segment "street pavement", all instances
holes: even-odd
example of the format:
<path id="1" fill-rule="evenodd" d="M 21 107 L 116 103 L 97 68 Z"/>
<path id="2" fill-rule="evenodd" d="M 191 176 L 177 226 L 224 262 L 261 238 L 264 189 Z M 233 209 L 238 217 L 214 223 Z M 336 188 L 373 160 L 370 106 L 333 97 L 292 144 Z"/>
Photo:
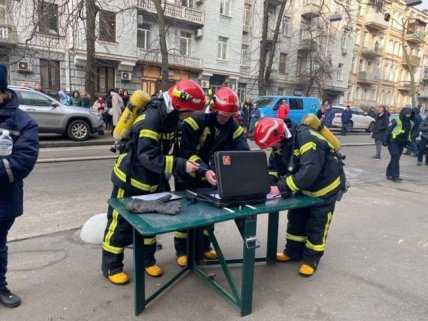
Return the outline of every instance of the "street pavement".
<path id="1" fill-rule="evenodd" d="M 427 265 L 428 261 L 428 174 L 428 166 L 415 167 L 415 158 L 403 156 L 401 161 L 402 183 L 394 183 L 385 179 L 385 168 L 389 159 L 387 151 L 383 149 L 383 158 L 379 161 L 370 160 L 374 147 L 369 135 L 339 137 L 344 145 L 342 151 L 347 155 L 346 170 L 352 187 L 337 206 L 329 234 L 326 253 L 315 275 L 309 279 L 298 276 L 298 263 L 290 263 L 270 265 L 260 264 L 256 265 L 253 299 L 253 313 L 244 320 L 278 320 L 363 321 L 367 320 L 410 321 L 426 320 L 428 313 L 427 299 L 428 287 Z M 140 317 L 133 317 L 133 283 L 120 287 L 112 285 L 100 274 L 101 246 L 82 243 L 79 236 L 82 220 L 76 229 L 76 222 L 63 225 L 55 231 L 54 227 L 36 237 L 22 237 L 12 230 L 14 241 L 9 243 L 9 286 L 24 299 L 22 306 L 16 309 L 6 309 L 0 305 L 0 321 L 144 320 L 241 320 L 240 314 L 194 274 L 187 274 L 169 290 L 149 305 Z M 149 291 L 157 290 L 165 280 L 180 268 L 175 264 L 172 234 L 158 236 L 164 248 L 156 254 L 158 262 L 165 270 L 165 277 L 146 280 Z M 241 256 L 241 239 L 232 221 L 216 225 L 216 235 L 228 259 Z M 265 254 L 267 215 L 258 217 L 257 236 L 261 245 L 257 252 L 257 257 Z M 283 248 L 286 223 L 286 214 L 280 216 L 279 249 Z M 25 214 L 19 220 L 21 225 L 35 228 L 49 223 L 32 219 L 27 222 Z M 132 275 L 132 249 L 125 251 L 125 271 Z M 217 281 L 224 283 L 225 279 L 219 270 L 214 269 Z M 238 277 L 241 269 L 233 268 L 233 274 Z M 86 213 L 87 217 L 98 213 Z"/>

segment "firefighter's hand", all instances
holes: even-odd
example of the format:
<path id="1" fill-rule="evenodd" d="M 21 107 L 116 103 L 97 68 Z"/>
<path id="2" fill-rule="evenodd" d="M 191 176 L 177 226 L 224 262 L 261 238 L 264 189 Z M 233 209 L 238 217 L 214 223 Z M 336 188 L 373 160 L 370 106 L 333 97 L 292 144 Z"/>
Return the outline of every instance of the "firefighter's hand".
<path id="1" fill-rule="evenodd" d="M 273 185 L 275 186 L 271 186 L 270 190 L 270 194 L 273 196 L 278 195 L 281 193 L 278 187 L 279 186 Z"/>
<path id="2" fill-rule="evenodd" d="M 205 173 L 205 177 L 210 184 L 214 186 L 218 185 L 217 184 L 216 175 L 213 170 L 209 170 Z"/>
<path id="3" fill-rule="evenodd" d="M 288 187 L 286 183 L 286 178 L 284 175 L 278 182 L 278 188 L 280 192 L 282 197 L 285 198 L 291 197 L 293 193 Z"/>
<path id="4" fill-rule="evenodd" d="M 190 174 L 191 173 L 195 173 L 199 168 L 199 166 L 195 163 L 188 161 L 186 161 L 186 172 Z"/>

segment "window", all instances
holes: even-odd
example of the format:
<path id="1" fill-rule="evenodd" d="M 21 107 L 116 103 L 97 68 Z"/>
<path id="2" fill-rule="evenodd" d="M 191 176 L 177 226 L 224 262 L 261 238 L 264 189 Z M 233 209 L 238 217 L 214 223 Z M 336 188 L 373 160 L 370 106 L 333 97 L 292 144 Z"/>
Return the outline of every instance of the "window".
<path id="1" fill-rule="evenodd" d="M 286 37 L 290 36 L 290 18 L 285 16 L 283 16 L 282 21 L 282 32 L 283 36 L 287 36 Z"/>
<path id="2" fill-rule="evenodd" d="M 100 10 L 99 15 L 99 40 L 103 41 L 112 42 L 116 42 L 116 14 L 113 12 L 102 10 Z"/>
<path id="3" fill-rule="evenodd" d="M 243 22 L 244 28 L 246 27 L 248 29 L 250 25 L 251 17 L 251 5 L 247 4 L 245 4 L 243 15 Z"/>
<path id="4" fill-rule="evenodd" d="M 150 38 L 151 34 L 150 27 L 152 27 L 148 24 L 138 24 L 137 31 L 137 47 L 140 48 L 146 49 L 150 49 Z"/>
<path id="5" fill-rule="evenodd" d="M 218 37 L 218 52 L 217 57 L 218 59 L 227 60 L 227 54 L 228 38 L 222 37 Z"/>
<path id="6" fill-rule="evenodd" d="M 239 99 L 242 103 L 247 97 L 247 84 L 243 83 L 238 83 L 237 94 L 239 98 Z"/>
<path id="7" fill-rule="evenodd" d="M 346 34 L 347 33 L 343 33 L 342 35 L 341 42 L 341 48 L 342 50 L 346 50 L 347 48 L 347 42 L 348 38 Z"/>
<path id="8" fill-rule="evenodd" d="M 278 72 L 281 74 L 285 74 L 286 72 L 286 62 L 287 54 L 285 53 L 280 53 L 279 62 Z"/>
<path id="9" fill-rule="evenodd" d="M 344 64 L 340 63 L 339 62 L 337 71 L 337 75 L 336 79 L 339 81 L 342 81 L 343 79 L 343 65 Z"/>
<path id="10" fill-rule="evenodd" d="M 47 106 L 52 107 L 52 101 L 38 93 L 34 92 L 26 91 L 22 90 L 24 91 L 18 91 L 19 95 L 21 96 L 19 100 L 20 100 L 20 104 L 32 106 Z"/>
<path id="11" fill-rule="evenodd" d="M 191 52 L 191 40 L 192 34 L 181 31 L 180 33 L 179 40 L 179 46 L 180 54 L 186 56 L 190 56 Z"/>
<path id="12" fill-rule="evenodd" d="M 289 101 L 290 109 L 293 110 L 303 110 L 303 99 L 297 98 L 290 98 Z"/>
<path id="13" fill-rule="evenodd" d="M 43 60 L 41 58 L 40 62 L 41 84 L 43 89 L 49 90 L 53 90 L 57 91 L 60 90 L 60 65 L 59 61 Z"/>
<path id="14" fill-rule="evenodd" d="M 249 50 L 249 46 L 247 45 L 242 45 L 241 50 L 241 65 L 244 66 L 249 66 L 250 64 Z"/>
<path id="15" fill-rule="evenodd" d="M 46 2 L 43 0 L 39 0 L 38 4 L 39 32 L 45 34 L 58 34 L 58 5 L 53 3 Z"/>
<path id="16" fill-rule="evenodd" d="M 115 86 L 114 79 L 115 72 L 114 68 L 108 67 L 97 67 L 97 78 L 96 91 L 100 93 L 107 93 L 107 91 Z"/>
<path id="17" fill-rule="evenodd" d="M 0 23 L 4 24 L 5 22 L 6 24 L 6 4 L 5 0 L 0 0 Z"/>
<path id="18" fill-rule="evenodd" d="M 231 1 L 233 0 L 220 0 L 220 14 L 228 16 L 232 15 L 231 14 Z"/>
<path id="19" fill-rule="evenodd" d="M 181 0 L 181 4 L 186 7 L 191 8 L 195 7 L 194 6 L 194 1 L 192 0 Z"/>

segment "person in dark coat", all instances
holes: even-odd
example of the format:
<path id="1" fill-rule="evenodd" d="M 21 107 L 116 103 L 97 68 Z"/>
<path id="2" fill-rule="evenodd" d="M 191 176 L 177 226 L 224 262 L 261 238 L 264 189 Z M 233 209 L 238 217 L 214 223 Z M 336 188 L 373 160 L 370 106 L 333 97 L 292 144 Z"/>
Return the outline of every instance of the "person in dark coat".
<path id="1" fill-rule="evenodd" d="M 341 116 L 342 126 L 341 130 L 341 134 L 342 136 L 346 136 L 347 132 L 350 131 L 351 122 L 352 116 L 352 110 L 351 110 L 349 105 L 347 105 Z"/>
<path id="2" fill-rule="evenodd" d="M 335 113 L 331 106 L 329 102 L 325 102 L 325 104 L 324 104 L 326 108 L 324 113 L 324 117 L 322 120 L 322 124 L 327 127 L 329 128 L 332 126 L 332 122 L 335 116 Z"/>
<path id="3" fill-rule="evenodd" d="M 391 158 L 386 171 L 386 176 L 388 180 L 392 180 L 394 182 L 401 182 L 400 174 L 399 161 L 404 148 L 411 140 L 411 134 L 414 124 L 413 120 L 414 116 L 412 109 L 407 107 L 401 110 L 398 118 L 391 121 L 387 129 L 387 132 L 384 139 L 382 144 L 389 147 L 388 148 Z"/>
<path id="4" fill-rule="evenodd" d="M 7 88 L 7 69 L 5 65 L 0 65 L 0 135 L 7 129 L 13 141 L 12 153 L 7 156 L 0 156 L 0 304 L 10 308 L 16 307 L 21 304 L 20 298 L 8 289 L 6 278 L 8 255 L 8 248 L 6 243 L 8 232 L 17 217 L 23 214 L 23 179 L 29 175 L 35 165 L 38 155 L 39 148 L 38 141 L 38 127 L 34 120 L 30 118 L 27 114 L 19 109 L 18 97 L 15 92 Z"/>
<path id="5" fill-rule="evenodd" d="M 373 159 L 379 160 L 381 158 L 381 154 L 382 142 L 385 137 L 387 128 L 389 123 L 389 113 L 384 106 L 380 106 L 379 108 L 378 106 L 378 113 L 375 118 L 375 121 L 372 134 L 372 138 L 375 139 L 376 153 L 372 158 Z"/>
<path id="6" fill-rule="evenodd" d="M 408 142 L 407 151 L 403 153 L 410 156 L 416 157 L 418 153 L 418 147 L 416 142 L 416 138 L 419 136 L 420 132 L 419 127 L 422 121 L 422 117 L 420 115 L 420 108 L 416 107 L 412 109 L 412 110 L 414 114 L 413 120 L 414 124 L 411 134 L 411 139 L 409 143 Z"/>
<path id="7" fill-rule="evenodd" d="M 250 99 L 248 98 L 246 98 L 244 103 L 241 108 L 240 114 L 241 124 L 244 130 L 244 133 L 247 133 L 249 129 L 251 112 L 252 112 L 253 108 L 253 105 Z"/>
<path id="8" fill-rule="evenodd" d="M 425 153 L 426 156 L 425 161 L 425 165 L 428 165 L 428 146 L 427 148 L 428 142 L 428 118 L 427 116 L 420 126 L 419 129 L 421 133 L 421 139 L 419 145 L 419 149 L 417 157 L 417 165 L 420 166 L 422 165 L 423 154 Z"/>

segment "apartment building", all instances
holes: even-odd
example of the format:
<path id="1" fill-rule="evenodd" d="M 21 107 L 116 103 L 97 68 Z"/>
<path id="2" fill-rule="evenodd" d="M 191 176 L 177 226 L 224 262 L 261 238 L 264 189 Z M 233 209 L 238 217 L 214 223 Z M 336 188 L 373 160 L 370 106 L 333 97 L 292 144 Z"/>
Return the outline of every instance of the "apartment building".
<path id="1" fill-rule="evenodd" d="M 420 84 L 423 80 L 424 74 L 422 66 L 424 51 L 428 45 L 426 41 L 426 28 L 428 20 L 427 14 L 411 7 L 407 7 L 405 1 L 394 1 L 388 0 L 380 2 L 372 0 L 357 4 L 354 1 L 352 9 L 358 12 L 356 23 L 354 51 L 351 74 L 349 80 L 349 89 L 345 95 L 345 103 L 365 107 L 372 107 L 384 104 L 393 110 L 412 105 L 411 90 L 411 78 L 410 69 L 412 69 L 415 78 L 415 94 L 419 93 L 420 101 L 424 99 Z M 389 21 L 384 20 L 385 14 L 389 15 Z M 409 54 L 406 60 L 404 49 Z"/>

